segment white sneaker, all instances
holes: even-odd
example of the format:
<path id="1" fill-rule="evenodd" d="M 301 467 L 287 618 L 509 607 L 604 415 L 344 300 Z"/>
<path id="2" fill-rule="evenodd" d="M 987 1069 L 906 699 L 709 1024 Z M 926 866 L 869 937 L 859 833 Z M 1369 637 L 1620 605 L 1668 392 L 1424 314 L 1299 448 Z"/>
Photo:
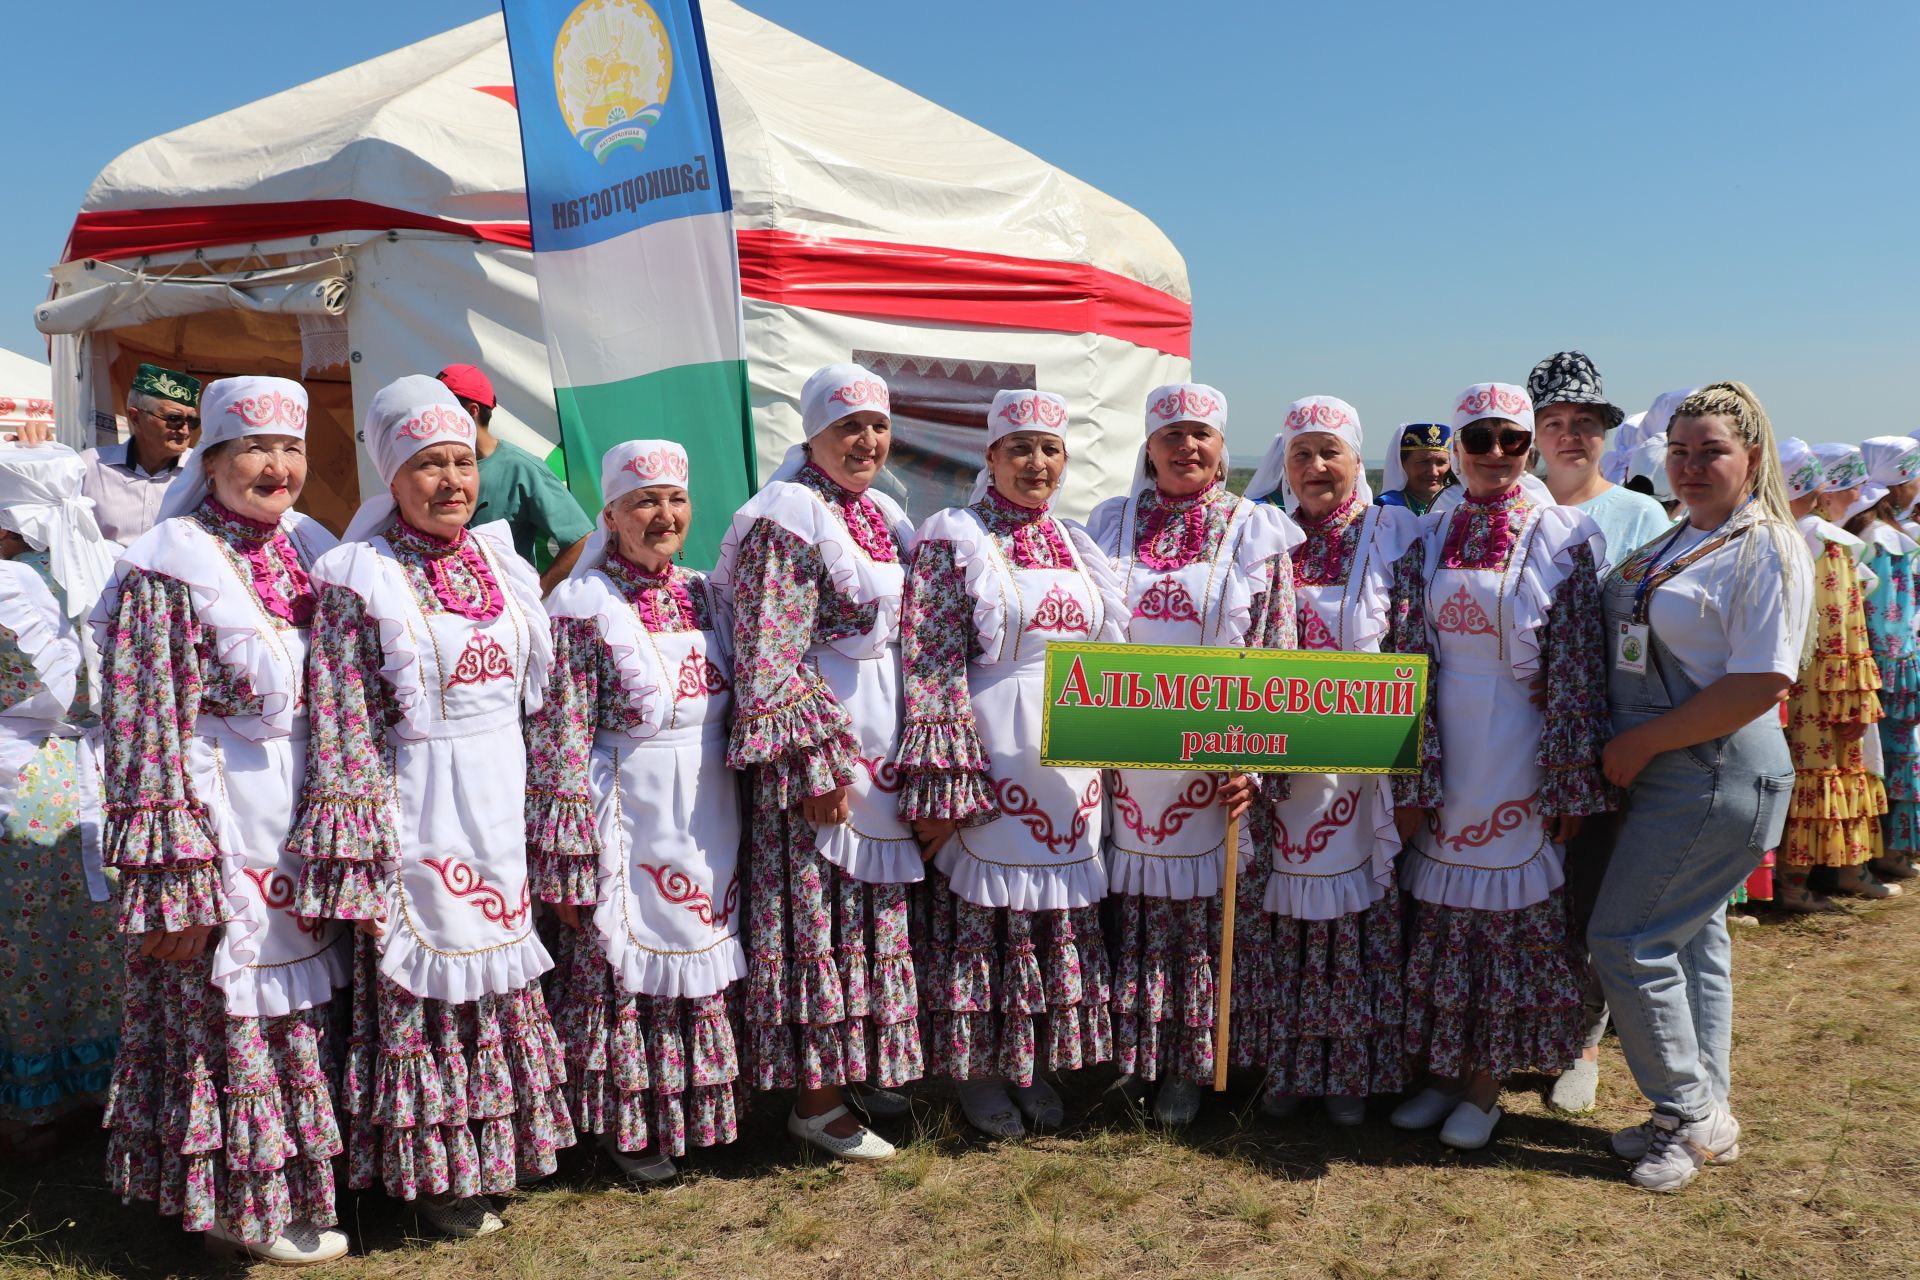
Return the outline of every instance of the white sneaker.
<path id="1" fill-rule="evenodd" d="M 419 1214 L 433 1228 L 443 1234 L 456 1239 L 471 1239 L 491 1234 L 504 1229 L 505 1223 L 492 1209 L 488 1201 L 482 1196 L 459 1198 L 448 1195 L 421 1197 L 417 1202 Z"/>
<path id="2" fill-rule="evenodd" d="M 964 1115 L 970 1125 L 985 1136 L 996 1139 L 1016 1139 L 1025 1136 L 1025 1131 L 1019 1112 L 1008 1093 L 1006 1080 L 999 1077 L 984 1077 L 958 1082 L 958 1093 Z"/>
<path id="3" fill-rule="evenodd" d="M 661 1183 L 675 1179 L 679 1171 L 672 1158 L 656 1146 L 642 1154 L 637 1155 L 621 1151 L 611 1134 L 601 1136 L 601 1149 L 628 1179 L 650 1184 Z"/>
<path id="4" fill-rule="evenodd" d="M 1650 1122 L 1653 1130 L 1647 1150 L 1629 1175 L 1635 1185 L 1652 1192 L 1677 1192 L 1693 1180 L 1704 1165 L 1711 1162 L 1726 1163 L 1728 1155 L 1737 1160 L 1739 1125 L 1728 1110 L 1717 1108 L 1705 1119 L 1689 1123 L 1667 1113 L 1656 1112 Z"/>
<path id="5" fill-rule="evenodd" d="M 1463 1100 L 1454 1109 L 1440 1130 L 1439 1139 L 1442 1144 L 1458 1150 L 1477 1150 L 1486 1146 L 1504 1112 L 1496 1103 L 1489 1111 L 1483 1111 L 1475 1105 Z"/>
<path id="6" fill-rule="evenodd" d="M 1656 1126 L 1650 1121 L 1616 1131 L 1611 1135 L 1610 1142 L 1611 1150 L 1620 1158 L 1636 1163 L 1647 1154 Z M 1740 1149 L 1737 1143 L 1724 1151 L 1715 1154 L 1706 1162 L 1710 1165 L 1730 1165 L 1739 1159 Z"/>
<path id="7" fill-rule="evenodd" d="M 1155 1117 L 1165 1126 L 1177 1128 L 1191 1124 L 1197 1116 L 1201 1105 L 1202 1090 L 1200 1085 L 1189 1080 L 1170 1078 L 1161 1083 L 1156 1095 L 1153 1109 Z"/>
<path id="8" fill-rule="evenodd" d="M 1064 1124 L 1064 1104 L 1049 1082 L 1037 1074 L 1031 1086 L 1011 1086 L 1009 1092 L 1025 1120 L 1036 1129 L 1058 1129 Z"/>
<path id="9" fill-rule="evenodd" d="M 911 1101 L 904 1093 L 868 1085 L 849 1085 L 842 1092 L 851 1107 L 871 1119 L 894 1120 L 908 1116 L 911 1111 Z"/>
<path id="10" fill-rule="evenodd" d="M 291 1222 L 274 1240 L 255 1244 L 242 1240 L 217 1224 L 203 1234 L 204 1245 L 209 1252 L 230 1257 L 245 1257 L 272 1265 L 286 1267 L 299 1267 L 330 1262 L 345 1256 L 349 1250 L 347 1237 L 338 1230 L 317 1228 L 307 1221 Z"/>
<path id="11" fill-rule="evenodd" d="M 1390 1115 L 1390 1123 L 1396 1128 L 1404 1130 L 1417 1130 L 1430 1128 L 1445 1121 L 1460 1103 L 1464 1093 L 1429 1087 L 1398 1105 Z"/>
<path id="12" fill-rule="evenodd" d="M 1599 1074 L 1597 1060 L 1582 1058 L 1558 1078 L 1549 1096 L 1549 1106 L 1562 1114 L 1583 1115 L 1592 1112 L 1596 1105 Z"/>
<path id="13" fill-rule="evenodd" d="M 827 1126 L 849 1112 L 844 1104 L 818 1116 L 802 1117 L 791 1111 L 787 1123 L 789 1133 L 840 1159 L 858 1162 L 871 1162 L 891 1159 L 896 1153 L 893 1145 L 863 1126 L 853 1135 L 843 1138 L 827 1132 Z"/>
<path id="14" fill-rule="evenodd" d="M 1324 1111 L 1330 1123 L 1342 1127 L 1356 1127 L 1364 1123 L 1366 1116 L 1366 1101 L 1364 1097 L 1348 1095 L 1327 1095 L 1322 1101 Z"/>

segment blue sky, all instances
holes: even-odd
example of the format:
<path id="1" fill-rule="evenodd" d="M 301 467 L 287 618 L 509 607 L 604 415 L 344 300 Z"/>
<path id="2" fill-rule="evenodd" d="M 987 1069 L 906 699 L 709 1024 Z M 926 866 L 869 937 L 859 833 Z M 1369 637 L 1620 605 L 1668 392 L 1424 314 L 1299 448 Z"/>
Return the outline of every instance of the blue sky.
<path id="1" fill-rule="evenodd" d="M 1370 4 L 986 2 L 960 6 L 843 0 L 749 0 L 748 7 L 986 126 L 1147 213 L 1186 255 L 1196 300 L 1195 375 L 1229 392 L 1236 453 L 1258 452 L 1288 400 L 1313 393 L 1343 395 L 1361 410 L 1375 455 L 1394 421 L 1443 413 L 1454 390 L 1488 377 L 1519 381 L 1540 356 L 1575 346 L 1595 356 L 1614 400 L 1634 412 L 1663 389 L 1733 376 L 1752 383 L 1783 433 L 1844 440 L 1920 427 L 1901 371 L 1920 367 L 1919 107 L 1912 83 L 1920 4 Z M 4 155 L 9 233 L 0 247 L 0 345 L 39 354 L 30 314 L 88 183 L 118 152 L 138 142 L 485 14 L 485 0 L 329 0 L 325 6 L 210 0 L 167 6 L 110 0 L 86 5 L 12 5 L 0 25 L 21 55 L 10 60 Z"/>

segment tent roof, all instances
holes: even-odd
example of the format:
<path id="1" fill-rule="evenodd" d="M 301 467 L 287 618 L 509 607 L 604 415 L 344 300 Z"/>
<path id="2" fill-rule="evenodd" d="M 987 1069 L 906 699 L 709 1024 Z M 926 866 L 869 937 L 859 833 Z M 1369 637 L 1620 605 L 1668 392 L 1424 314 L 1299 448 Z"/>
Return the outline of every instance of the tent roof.
<path id="1" fill-rule="evenodd" d="M 1184 263 L 1167 238 L 1146 217 L 979 126 L 725 0 L 709 0 L 703 7 L 739 225 L 1087 264 L 1191 301 Z M 527 208 L 504 24 L 497 14 L 138 145 L 111 162 L 88 191 L 76 229 L 76 253 L 88 252 L 82 230 L 135 210 L 228 208 L 347 201 L 420 219 L 482 225 L 490 238 L 524 242 Z M 368 230 L 387 228 L 376 213 L 358 208 L 346 216 L 371 218 Z M 258 233 L 218 243 L 270 238 Z"/>
<path id="2" fill-rule="evenodd" d="M 51 397 L 52 375 L 51 367 L 41 360 L 0 347 L 0 394 L 15 398 L 25 397 L 46 398 Z"/>

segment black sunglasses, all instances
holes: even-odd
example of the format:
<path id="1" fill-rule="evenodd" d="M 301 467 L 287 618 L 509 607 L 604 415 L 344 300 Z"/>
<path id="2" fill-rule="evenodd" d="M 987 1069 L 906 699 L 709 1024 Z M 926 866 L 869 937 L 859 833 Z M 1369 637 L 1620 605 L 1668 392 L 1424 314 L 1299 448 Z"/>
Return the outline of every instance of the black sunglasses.
<path id="1" fill-rule="evenodd" d="M 1531 432 L 1512 427 L 1503 427 L 1497 432 L 1490 426 L 1474 424 L 1460 428 L 1457 435 L 1462 451 L 1472 455 L 1486 455 L 1494 449 L 1496 442 L 1502 455 L 1508 457 L 1522 456 L 1530 448 L 1533 436 Z"/>

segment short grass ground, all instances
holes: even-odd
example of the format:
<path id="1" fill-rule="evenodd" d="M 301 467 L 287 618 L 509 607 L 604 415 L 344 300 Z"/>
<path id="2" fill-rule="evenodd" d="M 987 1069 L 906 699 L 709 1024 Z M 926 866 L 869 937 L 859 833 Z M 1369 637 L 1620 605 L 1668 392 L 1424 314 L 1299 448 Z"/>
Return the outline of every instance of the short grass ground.
<path id="1" fill-rule="evenodd" d="M 1644 1116 L 1611 1042 L 1607 1048 L 1599 1113 L 1573 1122 L 1546 1113 L 1540 1079 L 1515 1082 L 1499 1137 L 1487 1151 L 1465 1157 L 1389 1128 L 1381 1104 L 1366 1128 L 1342 1132 L 1314 1115 L 1277 1125 L 1253 1111 L 1254 1080 L 1239 1081 L 1186 1135 L 1166 1137 L 1104 1093 L 1110 1071 L 1071 1085 L 1066 1132 L 1020 1144 L 987 1145 L 965 1135 L 943 1090 L 929 1089 L 901 1157 L 885 1167 L 856 1170 L 807 1160 L 784 1136 L 779 1102 L 763 1099 L 736 1148 L 692 1158 L 686 1178 L 668 1190 L 629 1191 L 591 1153 L 571 1153 L 551 1185 L 506 1204 L 507 1232 L 461 1245 L 421 1240 L 411 1215 L 379 1195 L 351 1197 L 342 1207 L 356 1255 L 311 1273 L 317 1280 L 496 1277 L 578 1280 L 601 1276 L 834 1278 L 905 1277 L 1307 1276 L 1360 1277 L 1916 1277 L 1920 1272 L 1920 904 L 1910 898 L 1838 917 L 1770 923 L 1737 936 L 1736 1107 L 1746 1129 L 1744 1159 L 1671 1198 L 1635 1191 L 1606 1147 L 1607 1132 Z M 121 1207 L 104 1192 L 97 1139 L 31 1167 L 0 1171 L 0 1275 L 92 1280 L 222 1274 L 194 1244 L 144 1206 Z"/>

